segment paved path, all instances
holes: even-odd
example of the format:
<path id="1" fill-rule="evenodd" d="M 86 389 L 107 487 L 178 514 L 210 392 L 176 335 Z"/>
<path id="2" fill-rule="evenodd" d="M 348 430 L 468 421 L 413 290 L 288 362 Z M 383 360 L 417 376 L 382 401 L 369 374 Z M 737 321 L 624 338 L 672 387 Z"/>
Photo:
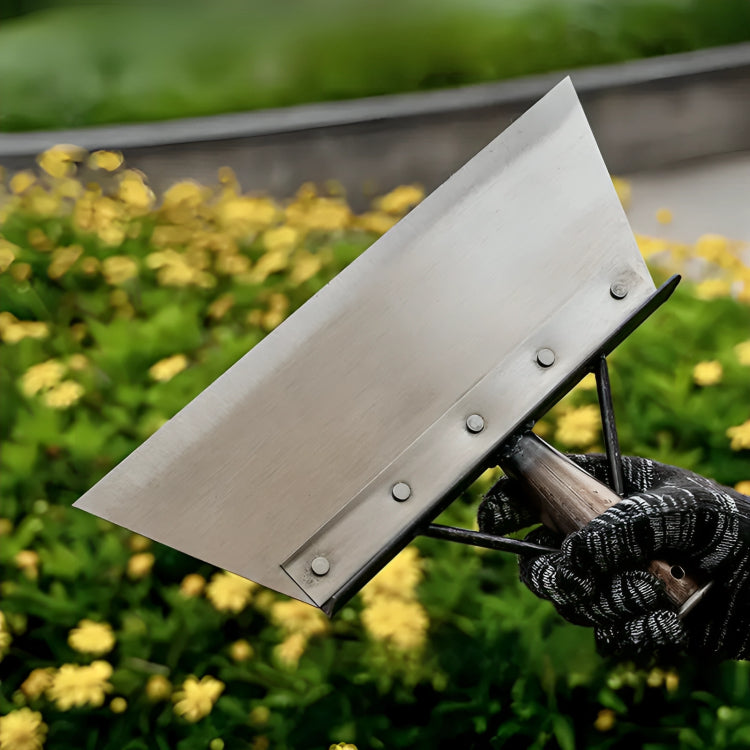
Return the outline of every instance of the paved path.
<path id="1" fill-rule="evenodd" d="M 628 214 L 633 230 L 639 233 L 693 243 L 701 234 L 712 233 L 721 234 L 730 238 L 750 242 L 750 151 L 696 161 L 682 166 L 624 176 L 631 183 L 632 199 Z M 661 208 L 669 209 L 673 215 L 672 224 L 661 225 L 656 218 L 656 211 Z"/>

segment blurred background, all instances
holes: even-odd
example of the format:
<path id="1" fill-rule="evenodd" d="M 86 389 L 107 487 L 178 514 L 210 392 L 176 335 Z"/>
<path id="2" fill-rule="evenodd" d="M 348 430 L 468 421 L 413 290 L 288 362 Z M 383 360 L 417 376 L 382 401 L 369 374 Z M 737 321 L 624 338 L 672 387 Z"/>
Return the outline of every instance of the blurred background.
<path id="1" fill-rule="evenodd" d="M 145 170 L 158 190 L 182 178 L 210 179 L 221 165 L 231 163 L 244 187 L 288 196 L 304 180 L 337 180 L 357 206 L 366 206 L 366 196 L 415 179 L 430 190 L 439 184 L 564 76 L 571 73 L 610 171 L 636 179 L 631 217 L 640 231 L 655 232 L 655 193 L 668 202 L 680 221 L 665 231 L 686 241 L 707 228 L 750 240 L 750 220 L 741 215 L 737 198 L 748 186 L 750 139 L 750 3 L 744 0 L 535 0 L 494 2 L 489 0 L 385 0 L 376 5 L 333 0 L 275 2 L 234 0 L 142 3 L 5 0 L 0 35 L 0 163 L 20 170 L 53 143 L 72 142 L 85 148 L 122 148 L 131 165 Z M 709 199 L 719 189 L 723 200 Z"/>
<path id="2" fill-rule="evenodd" d="M 71 503 L 350 263 L 437 186 L 567 74 L 574 82 L 645 258 L 657 282 L 676 272 L 686 277 L 672 300 L 612 354 L 612 379 L 623 451 L 690 468 L 750 494 L 750 2 L 746 0 L 388 0 L 354 3 L 341 0 L 101 2 L 0 0 L 0 749 L 225 750 L 396 748 L 746 748 L 750 742 L 750 666 L 675 657 L 636 663 L 598 657 L 590 631 L 570 625 L 520 585 L 513 557 L 421 538 L 411 545 L 331 621 L 310 608 L 71 508 Z M 563 451 L 601 451 L 596 394 L 588 377 L 536 426 Z M 480 498 L 500 475 L 492 467 L 447 510 L 441 521 L 471 528 Z"/>

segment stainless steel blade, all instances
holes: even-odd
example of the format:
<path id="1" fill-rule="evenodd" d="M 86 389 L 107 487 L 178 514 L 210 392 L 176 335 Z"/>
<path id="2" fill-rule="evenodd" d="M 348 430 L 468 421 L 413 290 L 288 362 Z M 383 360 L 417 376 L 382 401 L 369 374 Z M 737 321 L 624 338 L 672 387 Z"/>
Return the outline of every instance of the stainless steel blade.
<path id="1" fill-rule="evenodd" d="M 460 485 L 477 473 L 509 433 L 543 405 L 655 290 L 571 83 L 566 78 L 322 290 L 196 398 L 77 502 L 80 508 L 296 598 L 324 607 L 343 589 L 374 571 L 411 538 L 417 525 L 434 516 Z M 483 417 L 481 431 L 466 429 L 471 414 Z"/>

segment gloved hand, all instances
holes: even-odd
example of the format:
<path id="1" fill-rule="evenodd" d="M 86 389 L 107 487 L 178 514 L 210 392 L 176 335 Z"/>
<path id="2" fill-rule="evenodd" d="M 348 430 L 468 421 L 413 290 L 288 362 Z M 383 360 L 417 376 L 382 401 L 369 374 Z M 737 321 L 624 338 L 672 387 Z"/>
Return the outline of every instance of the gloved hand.
<path id="1" fill-rule="evenodd" d="M 529 533 L 527 540 L 562 548 L 560 552 L 521 558 L 520 579 L 539 597 L 551 600 L 561 615 L 573 623 L 593 626 L 600 652 L 631 655 L 678 650 L 738 659 L 750 658 L 750 498 L 694 473 L 641 458 L 624 457 L 623 467 L 626 498 L 573 534 L 563 538 L 542 527 Z M 531 506 L 514 480 L 504 476 L 483 499 L 478 511 L 479 530 L 500 536 L 538 522 Z M 645 570 L 645 565 L 656 558 L 680 564 L 694 576 L 714 581 L 711 589 L 694 610 L 680 620 L 657 579 Z M 569 457 L 600 481 L 609 484 L 607 459 L 599 454 Z"/>

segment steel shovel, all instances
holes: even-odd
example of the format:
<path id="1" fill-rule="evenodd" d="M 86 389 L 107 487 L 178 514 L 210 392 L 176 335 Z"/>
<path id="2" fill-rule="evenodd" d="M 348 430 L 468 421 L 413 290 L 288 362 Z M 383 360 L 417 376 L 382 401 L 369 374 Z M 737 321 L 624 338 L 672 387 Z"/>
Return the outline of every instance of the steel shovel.
<path id="1" fill-rule="evenodd" d="M 464 486 L 497 461 L 528 481 L 531 495 L 540 498 L 549 520 L 564 530 L 590 519 L 619 498 L 526 432 L 526 425 L 540 416 L 669 295 L 676 281 L 657 292 L 646 268 L 570 80 L 565 79 L 77 501 L 77 507 L 331 613 L 433 520 Z M 666 564 L 660 574 L 680 606 L 698 589 L 690 577 L 677 581 Z"/>

